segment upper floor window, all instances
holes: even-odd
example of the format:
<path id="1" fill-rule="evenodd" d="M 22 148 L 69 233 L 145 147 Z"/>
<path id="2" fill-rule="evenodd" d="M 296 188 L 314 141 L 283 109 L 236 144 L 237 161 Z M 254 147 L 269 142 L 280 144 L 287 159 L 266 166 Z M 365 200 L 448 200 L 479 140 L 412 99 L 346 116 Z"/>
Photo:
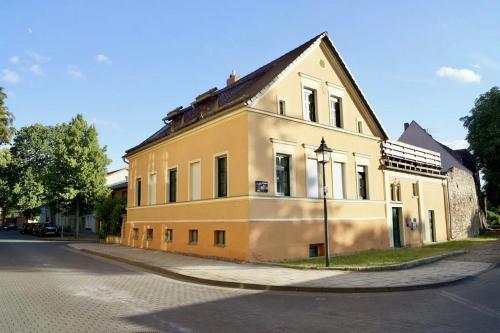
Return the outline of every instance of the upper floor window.
<path id="1" fill-rule="evenodd" d="M 367 172 L 367 168 L 366 166 L 358 165 L 356 169 L 357 173 L 358 196 L 358 199 L 362 199 L 364 200 L 368 199 L 368 189 Z"/>
<path id="2" fill-rule="evenodd" d="M 283 154 L 276 154 L 276 190 L 278 195 L 286 196 L 290 196 L 290 156 Z"/>
<path id="3" fill-rule="evenodd" d="M 202 162 L 198 161 L 190 164 L 190 168 L 189 189 L 189 199 L 192 200 L 200 200 L 201 198 L 201 163 Z"/>
<path id="4" fill-rule="evenodd" d="M 284 99 L 278 98 L 278 114 L 283 115 L 285 115 L 286 111 L 286 101 Z"/>
<path id="5" fill-rule="evenodd" d="M 317 160 L 311 158 L 307 158 L 306 161 L 307 186 L 307 193 L 308 197 L 313 198 L 319 198 L 320 194 L 319 170 L 319 166 Z"/>
<path id="6" fill-rule="evenodd" d="M 342 128 L 342 124 L 341 105 L 341 99 L 337 97 L 333 96 L 330 96 L 330 108 L 331 126 L 339 128 Z"/>
<path id="7" fill-rule="evenodd" d="M 400 202 L 401 200 L 401 184 L 397 182 L 395 182 L 391 184 L 391 201 L 395 201 Z"/>
<path id="8" fill-rule="evenodd" d="M 156 181 L 157 179 L 157 175 L 155 174 L 151 174 L 149 180 L 149 204 L 152 205 L 156 204 L 156 193 L 157 185 Z"/>
<path id="9" fill-rule="evenodd" d="M 177 186 L 177 170 L 175 167 L 174 169 L 170 169 L 168 172 L 168 182 L 169 180 L 168 187 L 168 202 L 173 203 L 171 202 L 176 202 Z"/>
<path id="10" fill-rule="evenodd" d="M 224 156 L 220 156 L 216 158 L 216 193 L 217 197 L 227 197 L 227 157 L 225 154 Z"/>
<path id="11" fill-rule="evenodd" d="M 358 133 L 363 133 L 363 122 L 361 120 L 357 120 L 357 129 Z"/>
<path id="12" fill-rule="evenodd" d="M 141 206 L 142 184 L 142 180 L 141 178 L 137 178 L 136 181 L 136 190 L 135 188 L 136 194 L 136 206 Z"/>
<path id="13" fill-rule="evenodd" d="M 309 121 L 316 122 L 317 122 L 317 116 L 316 95 L 316 91 L 312 89 L 308 88 L 304 88 L 303 91 L 303 101 L 304 105 L 303 107 L 304 115 L 304 119 Z"/>

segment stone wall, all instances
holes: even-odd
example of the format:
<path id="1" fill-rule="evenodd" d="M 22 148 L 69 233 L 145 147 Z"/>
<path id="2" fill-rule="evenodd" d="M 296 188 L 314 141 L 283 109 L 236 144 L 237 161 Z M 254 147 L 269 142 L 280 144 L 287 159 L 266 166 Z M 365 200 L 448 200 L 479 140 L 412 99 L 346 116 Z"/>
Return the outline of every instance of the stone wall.
<path id="1" fill-rule="evenodd" d="M 451 218 L 450 229 L 450 233 L 451 239 L 459 239 L 478 235 L 481 229 L 482 221 L 485 217 L 483 212 L 480 208 L 478 190 L 473 174 L 464 170 L 457 168 L 452 168 L 447 172 L 448 180 L 450 211 Z"/>

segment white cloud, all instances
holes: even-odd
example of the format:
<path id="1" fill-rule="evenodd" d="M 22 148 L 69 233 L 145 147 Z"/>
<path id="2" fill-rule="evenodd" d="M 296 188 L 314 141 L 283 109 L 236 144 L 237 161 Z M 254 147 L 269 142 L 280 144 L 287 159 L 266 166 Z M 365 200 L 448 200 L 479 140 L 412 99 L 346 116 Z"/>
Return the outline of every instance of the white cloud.
<path id="1" fill-rule="evenodd" d="M 77 79 L 80 79 L 84 78 L 84 74 L 82 73 L 78 67 L 74 66 L 68 66 L 67 73 L 70 76 Z"/>
<path id="2" fill-rule="evenodd" d="M 482 67 L 478 64 L 470 64 L 470 67 L 477 69 L 480 69 Z"/>
<path id="3" fill-rule="evenodd" d="M 33 64 L 29 69 L 33 74 L 39 76 L 43 76 L 44 74 L 44 72 L 41 66 L 37 64 Z"/>
<path id="4" fill-rule="evenodd" d="M 98 63 L 105 64 L 112 64 L 112 61 L 105 55 L 101 54 L 97 54 L 95 57 L 95 59 Z"/>
<path id="5" fill-rule="evenodd" d="M 12 71 L 8 69 L 3 69 L 0 78 L 3 81 L 9 83 L 16 83 L 20 81 L 20 76 L 14 71 Z"/>
<path id="6" fill-rule="evenodd" d="M 40 63 L 44 63 L 50 61 L 51 59 L 50 57 L 40 54 L 36 52 L 27 52 L 27 53 L 35 62 Z"/>
<path id="7" fill-rule="evenodd" d="M 464 139 L 452 139 L 454 140 L 449 140 L 441 141 L 441 143 L 447 146 L 452 149 L 466 149 L 469 147 L 469 143 Z"/>
<path id="8" fill-rule="evenodd" d="M 15 64 L 19 63 L 20 61 L 20 60 L 19 56 L 15 55 L 13 56 L 9 59 L 9 61 L 10 63 Z"/>
<path id="9" fill-rule="evenodd" d="M 481 76 L 472 70 L 463 68 L 462 69 L 458 68 L 449 67 L 443 66 L 436 71 L 436 76 L 443 77 L 463 82 L 480 82 Z"/>
<path id="10" fill-rule="evenodd" d="M 92 121 L 92 125 L 93 123 L 96 127 L 103 128 L 107 128 L 120 131 L 122 130 L 122 127 L 117 123 L 110 121 L 93 118 Z"/>
<path id="11" fill-rule="evenodd" d="M 27 30 L 29 34 L 32 34 L 33 32 L 33 30 L 29 27 L 28 26 Z"/>

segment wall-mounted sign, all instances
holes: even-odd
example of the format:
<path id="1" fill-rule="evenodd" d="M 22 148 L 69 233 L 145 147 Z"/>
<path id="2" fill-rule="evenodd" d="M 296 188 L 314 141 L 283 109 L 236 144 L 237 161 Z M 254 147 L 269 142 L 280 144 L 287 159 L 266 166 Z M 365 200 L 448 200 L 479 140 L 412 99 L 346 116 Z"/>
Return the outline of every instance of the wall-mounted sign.
<path id="1" fill-rule="evenodd" d="M 268 191 L 268 182 L 266 181 L 255 181 L 255 191 L 258 192 L 262 192 L 267 193 Z"/>

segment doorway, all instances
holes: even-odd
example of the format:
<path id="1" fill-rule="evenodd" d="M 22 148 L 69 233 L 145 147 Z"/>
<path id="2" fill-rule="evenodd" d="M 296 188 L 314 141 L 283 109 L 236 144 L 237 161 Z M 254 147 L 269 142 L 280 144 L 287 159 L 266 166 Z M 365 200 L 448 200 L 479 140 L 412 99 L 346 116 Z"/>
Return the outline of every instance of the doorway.
<path id="1" fill-rule="evenodd" d="M 429 225 L 430 239 L 432 242 L 436 242 L 435 235 L 435 217 L 434 210 L 429 210 L 428 213 L 429 221 Z"/>
<path id="2" fill-rule="evenodd" d="M 400 226 L 400 224 L 401 208 L 397 208 L 393 207 L 392 210 L 392 221 L 393 239 L 394 247 L 397 248 L 401 247 Z"/>

